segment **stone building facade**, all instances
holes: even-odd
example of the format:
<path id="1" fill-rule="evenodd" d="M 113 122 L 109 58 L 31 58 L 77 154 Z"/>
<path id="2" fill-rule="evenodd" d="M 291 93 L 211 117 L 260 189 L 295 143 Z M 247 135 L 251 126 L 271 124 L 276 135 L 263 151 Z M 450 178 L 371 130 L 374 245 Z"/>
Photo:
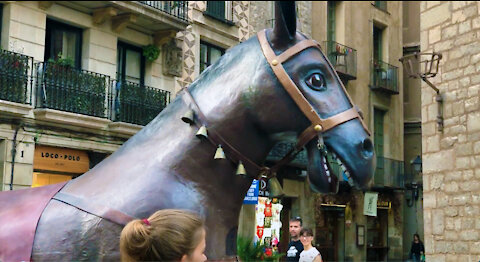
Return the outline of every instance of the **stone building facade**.
<path id="1" fill-rule="evenodd" d="M 220 1 L 208 3 L 204 1 L 105 1 L 101 2 L 51 1 L 36 2 L 0 1 L 1 62 L 0 107 L 0 190 L 16 189 L 57 182 L 80 175 L 112 153 L 158 114 L 175 96 L 178 91 L 192 82 L 201 72 L 201 67 L 216 62 L 200 55 L 203 47 L 208 47 L 207 54 L 211 50 L 226 50 L 253 35 L 255 31 L 250 19 L 252 6 L 249 1 Z M 142 53 L 147 46 L 157 47 L 149 50 L 160 52 L 151 62 Z M 83 160 L 75 169 L 69 168 L 68 156 Z M 97 91 L 86 90 L 80 81 L 95 81 L 90 87 Z M 257 17 L 265 27 L 272 16 L 269 12 L 265 18 Z M 61 59 L 56 62 L 48 60 L 59 55 Z M 62 68 L 61 63 L 73 64 Z M 140 93 L 149 93 L 139 98 Z"/>
<path id="2" fill-rule="evenodd" d="M 439 90 L 443 98 L 444 131 L 439 131 L 436 122 L 438 104 L 435 100 L 435 92 L 426 84 L 422 83 L 422 137 L 423 161 L 425 244 L 427 261 L 480 261 L 480 102 L 480 77 L 479 73 L 480 51 L 480 3 L 473 1 L 453 1 L 437 2 L 421 1 L 421 52 L 441 52 L 443 56 L 438 75 L 430 80 Z"/>

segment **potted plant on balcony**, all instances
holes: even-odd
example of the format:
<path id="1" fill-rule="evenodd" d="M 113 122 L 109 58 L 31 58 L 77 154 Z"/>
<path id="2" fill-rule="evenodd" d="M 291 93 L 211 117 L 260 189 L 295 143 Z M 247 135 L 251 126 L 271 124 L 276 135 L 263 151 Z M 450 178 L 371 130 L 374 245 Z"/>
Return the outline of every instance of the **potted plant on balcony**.
<path id="1" fill-rule="evenodd" d="M 12 52 L 7 51 L 0 48 L 0 79 L 1 77 L 0 86 L 0 99 L 5 99 L 13 102 L 24 103 L 26 98 L 26 91 L 28 79 L 28 71 L 29 67 L 28 62 L 28 57 Z"/>
<path id="2" fill-rule="evenodd" d="M 156 45 L 151 44 L 146 46 L 143 49 L 143 56 L 145 56 L 148 61 L 152 62 L 159 58 L 160 50 Z"/>
<path id="3" fill-rule="evenodd" d="M 39 73 L 43 76 L 44 95 L 43 97 L 44 107 L 65 111 L 94 116 L 105 117 L 105 101 L 107 85 L 107 81 L 106 76 L 98 74 L 91 73 L 87 71 L 74 69 L 74 60 L 69 57 L 63 57 L 60 52 L 56 59 L 51 58 L 44 64 L 43 73 Z"/>

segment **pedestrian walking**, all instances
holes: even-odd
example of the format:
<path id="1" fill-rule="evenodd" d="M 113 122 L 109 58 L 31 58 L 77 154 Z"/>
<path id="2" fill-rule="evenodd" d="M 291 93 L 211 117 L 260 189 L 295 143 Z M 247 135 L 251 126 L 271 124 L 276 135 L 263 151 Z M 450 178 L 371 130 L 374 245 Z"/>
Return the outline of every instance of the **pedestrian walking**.
<path id="1" fill-rule="evenodd" d="M 425 253 L 425 251 L 423 243 L 420 239 L 419 235 L 416 233 L 415 232 L 410 252 L 410 259 L 411 259 L 415 262 L 425 261 L 424 251 Z"/>
<path id="2" fill-rule="evenodd" d="M 120 240 L 120 250 L 122 262 L 145 261 L 167 261 L 190 262 L 205 262 L 207 258 L 204 253 L 206 245 L 205 240 L 206 233 L 204 227 L 204 222 L 196 215 L 188 211 L 171 209 L 164 209 L 156 212 L 148 218 L 144 219 L 137 219 L 130 222 L 125 226 L 121 233 Z"/>
<path id="3" fill-rule="evenodd" d="M 300 256 L 299 262 L 322 262 L 322 258 L 320 252 L 312 245 L 313 237 L 314 239 L 313 232 L 310 228 L 303 228 L 300 233 L 300 240 L 303 245 L 304 249 L 301 253 Z"/>

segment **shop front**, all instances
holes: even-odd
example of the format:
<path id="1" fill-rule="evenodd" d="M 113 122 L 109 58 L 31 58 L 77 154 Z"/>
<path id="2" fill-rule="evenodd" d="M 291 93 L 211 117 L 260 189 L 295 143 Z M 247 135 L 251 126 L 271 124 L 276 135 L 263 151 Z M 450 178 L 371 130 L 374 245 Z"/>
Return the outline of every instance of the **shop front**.
<path id="1" fill-rule="evenodd" d="M 347 261 L 346 254 L 346 245 L 349 243 L 346 236 L 348 230 L 352 230 L 352 207 L 355 208 L 355 201 L 353 195 L 347 192 L 343 192 L 338 195 L 317 195 L 315 203 L 315 239 L 314 243 L 322 256 L 323 261 Z"/>
<path id="2" fill-rule="evenodd" d="M 321 254 L 323 261 L 344 261 L 345 247 L 345 205 L 328 204 L 324 204 L 320 207 L 322 208 L 321 217 L 317 221 L 315 242 L 317 248 Z"/>
<path id="3" fill-rule="evenodd" d="M 251 240 L 258 245 L 264 245 L 264 256 L 268 257 L 279 255 L 279 245 L 282 234 L 282 224 L 281 217 L 283 206 L 279 198 L 270 198 L 267 188 L 267 184 L 265 180 L 254 180 L 244 199 L 244 205 L 254 206 L 255 210 L 254 215 L 254 236 Z"/>
<path id="4" fill-rule="evenodd" d="M 65 148 L 53 147 L 40 145 L 36 145 L 35 149 L 33 165 L 33 176 L 32 187 L 36 187 L 68 181 L 88 171 L 90 164 L 89 157 L 86 151 L 83 151 Z"/>
<path id="5" fill-rule="evenodd" d="M 389 212 L 391 209 L 391 202 L 387 200 L 383 194 L 379 194 L 378 199 L 376 205 L 376 216 L 367 216 L 367 236 L 366 240 L 367 248 L 367 261 L 386 261 L 388 256 L 389 248 L 388 227 L 389 229 Z"/>

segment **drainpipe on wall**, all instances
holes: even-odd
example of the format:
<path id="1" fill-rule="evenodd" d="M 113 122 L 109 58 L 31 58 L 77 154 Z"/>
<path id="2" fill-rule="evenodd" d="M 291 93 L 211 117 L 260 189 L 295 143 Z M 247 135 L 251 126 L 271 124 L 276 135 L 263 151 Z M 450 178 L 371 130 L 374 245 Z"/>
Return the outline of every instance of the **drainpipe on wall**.
<path id="1" fill-rule="evenodd" d="M 13 190 L 14 168 L 15 166 L 16 149 L 17 145 L 17 140 L 16 142 L 18 132 L 20 129 L 21 127 L 23 130 L 23 123 L 21 123 L 16 127 L 12 143 L 12 147 L 11 154 L 12 154 L 11 169 L 10 188 L 10 190 Z"/>

